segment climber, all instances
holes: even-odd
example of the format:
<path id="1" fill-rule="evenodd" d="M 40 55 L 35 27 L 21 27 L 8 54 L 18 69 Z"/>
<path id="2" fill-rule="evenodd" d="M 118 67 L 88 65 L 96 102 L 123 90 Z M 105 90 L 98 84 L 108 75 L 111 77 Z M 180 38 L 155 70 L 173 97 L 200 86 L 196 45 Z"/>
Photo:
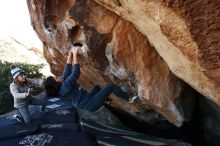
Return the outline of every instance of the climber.
<path id="1" fill-rule="evenodd" d="M 56 76 L 52 76 L 48 77 L 45 83 L 45 88 L 48 96 L 53 96 L 70 97 L 72 98 L 72 102 L 74 107 L 76 108 L 83 109 L 87 110 L 91 112 L 98 110 L 104 103 L 108 96 L 112 93 L 113 93 L 117 96 L 132 103 L 139 97 L 135 96 L 129 97 L 120 87 L 113 84 L 110 84 L 105 87 L 101 89 L 98 85 L 94 86 L 92 90 L 88 92 L 82 88 L 80 86 L 77 82 L 78 77 L 79 79 L 80 71 L 80 66 L 78 63 L 77 58 L 77 54 L 78 50 L 83 45 L 79 43 L 75 43 L 73 47 L 69 53 L 66 65 L 63 73 L 61 77 Z M 73 67 L 73 71 L 71 71 L 72 66 Z"/>
<path id="2" fill-rule="evenodd" d="M 14 107 L 17 108 L 21 116 L 17 116 L 16 119 L 17 120 L 20 122 L 24 122 L 26 124 L 31 122 L 31 118 L 30 114 L 28 110 L 28 106 L 31 105 L 40 105 L 41 107 L 41 112 L 44 112 L 44 107 L 45 109 L 46 102 L 44 99 L 38 98 L 32 95 L 32 88 L 36 86 L 40 86 L 43 85 L 43 80 L 39 79 L 34 79 L 26 78 L 26 73 L 21 69 L 17 67 L 11 70 L 11 72 L 12 76 L 14 80 L 13 81 L 10 85 L 10 91 L 13 96 L 14 100 Z"/>

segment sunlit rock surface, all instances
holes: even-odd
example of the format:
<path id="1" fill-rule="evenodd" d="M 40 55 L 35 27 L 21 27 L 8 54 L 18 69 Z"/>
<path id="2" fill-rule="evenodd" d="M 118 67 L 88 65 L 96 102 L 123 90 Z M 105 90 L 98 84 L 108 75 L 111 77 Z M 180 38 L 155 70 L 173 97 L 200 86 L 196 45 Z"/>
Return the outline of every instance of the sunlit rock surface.
<path id="1" fill-rule="evenodd" d="M 210 8 L 213 4 L 213 9 L 205 9 L 201 3 L 188 0 L 183 2 L 175 3 L 168 1 L 145 1 L 123 0 L 119 1 L 95 0 L 87 0 L 75 1 L 71 0 L 71 6 L 64 15 L 58 15 L 56 19 L 45 22 L 48 13 L 54 14 L 58 13 L 57 9 L 65 9 L 58 12 L 61 12 L 67 9 L 62 7 L 48 4 L 51 0 L 46 3 L 45 0 L 27 0 L 33 27 L 44 45 L 44 55 L 51 67 L 51 71 L 58 76 L 63 71 L 69 50 L 73 43 L 80 42 L 84 44 L 84 46 L 80 53 L 79 61 L 81 65 L 81 75 L 79 81 L 82 86 L 88 90 L 95 84 L 103 85 L 113 82 L 120 86 L 129 94 L 137 94 L 141 98 L 137 103 L 129 104 L 113 96 L 112 106 L 127 112 L 137 118 L 148 122 L 152 119 L 162 118 L 161 115 L 176 126 L 181 126 L 184 121 L 190 120 L 194 101 L 194 91 L 184 83 L 186 82 L 195 89 L 218 104 L 220 103 L 219 99 L 218 78 L 220 74 L 218 71 L 219 65 L 218 42 L 220 35 L 212 31 L 219 31 L 219 17 L 216 16 L 219 14 L 219 1 L 207 3 Z M 199 16 L 193 9 L 203 10 Z M 202 22 L 203 27 L 197 25 Z"/>
<path id="2" fill-rule="evenodd" d="M 216 0 L 210 1 L 206 0 L 202 1 L 186 0 L 173 1 L 167 0 L 156 1 L 154 0 L 143 1 L 129 0 L 116 0 L 112 1 L 104 0 L 95 0 L 100 4 L 104 6 L 132 23 L 141 33 L 145 35 L 151 44 L 165 61 L 173 73 L 186 82 L 199 92 L 207 97 L 219 105 L 220 105 L 220 90 L 219 86 L 220 66 L 220 48 L 219 50 L 220 42 L 219 43 L 220 36 L 220 24 L 219 26 L 220 18 L 220 1 Z"/>

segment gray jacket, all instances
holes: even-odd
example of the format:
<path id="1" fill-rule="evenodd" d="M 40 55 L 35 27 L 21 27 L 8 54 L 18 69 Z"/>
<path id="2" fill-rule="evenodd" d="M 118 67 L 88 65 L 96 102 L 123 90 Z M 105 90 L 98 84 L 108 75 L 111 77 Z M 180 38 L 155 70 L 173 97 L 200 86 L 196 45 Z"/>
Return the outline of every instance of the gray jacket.
<path id="1" fill-rule="evenodd" d="M 15 108 L 19 108 L 22 107 L 27 106 L 29 105 L 31 101 L 31 97 L 27 97 L 25 96 L 28 91 L 30 85 L 37 86 L 41 86 L 43 84 L 43 80 L 39 79 L 33 79 L 27 78 L 27 82 L 26 84 L 21 86 L 20 85 L 16 85 L 13 81 L 10 85 L 10 91 L 13 96 L 14 100 L 14 106 Z"/>

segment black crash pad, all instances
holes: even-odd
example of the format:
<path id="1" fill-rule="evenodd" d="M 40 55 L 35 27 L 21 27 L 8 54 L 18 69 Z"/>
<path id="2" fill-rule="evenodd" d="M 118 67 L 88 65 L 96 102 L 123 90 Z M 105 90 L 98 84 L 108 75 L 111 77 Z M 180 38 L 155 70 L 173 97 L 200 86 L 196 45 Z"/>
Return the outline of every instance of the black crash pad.
<path id="1" fill-rule="evenodd" d="M 137 136 L 98 136 L 96 139 L 99 145 L 100 146 L 112 145 L 117 146 L 166 146 L 168 145 L 163 142 L 159 140 L 151 139 L 146 137 L 140 136 L 141 137 Z"/>
<path id="2" fill-rule="evenodd" d="M 135 132 L 134 131 L 120 128 L 111 126 L 109 125 L 104 125 L 104 124 L 102 125 L 98 123 L 88 120 L 81 118 L 80 119 L 80 123 L 82 131 L 89 133 L 89 134 L 98 136 L 101 135 L 110 135 L 108 136 L 116 135 L 114 136 L 119 135 L 117 136 L 124 135 L 130 135 L 134 136 L 135 135 L 139 135 L 139 133 Z"/>
<path id="3" fill-rule="evenodd" d="M 94 122 L 89 120 L 83 119 L 85 118 L 80 118 L 80 123 L 82 130 L 83 131 L 93 136 L 94 137 L 96 137 L 97 142 L 102 146 L 110 145 L 121 146 L 155 146 L 153 145 L 161 146 L 168 145 L 161 141 L 157 138 L 153 136 L 150 136 L 139 133 L 132 130 L 124 127 L 120 127 L 111 125 L 107 125 L 99 123 Z"/>

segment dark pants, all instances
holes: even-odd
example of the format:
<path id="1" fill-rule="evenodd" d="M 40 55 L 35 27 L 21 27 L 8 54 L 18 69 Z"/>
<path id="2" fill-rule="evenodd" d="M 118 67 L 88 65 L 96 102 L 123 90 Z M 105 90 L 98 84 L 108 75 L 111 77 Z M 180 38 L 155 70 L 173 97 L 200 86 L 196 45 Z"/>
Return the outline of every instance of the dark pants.
<path id="1" fill-rule="evenodd" d="M 112 93 L 118 97 L 122 98 L 123 99 L 128 101 L 129 99 L 129 97 L 120 87 L 113 84 L 109 84 L 111 85 L 108 85 L 102 89 L 98 88 L 98 86 L 95 86 L 91 92 L 88 93 L 91 95 L 91 98 L 86 108 L 86 110 L 93 112 L 99 109 L 104 103 L 108 96 Z"/>
<path id="2" fill-rule="evenodd" d="M 28 109 L 28 105 L 23 107 L 18 108 L 18 110 L 22 117 L 25 123 L 26 124 L 31 122 L 31 117 Z M 32 96 L 30 105 L 39 105 L 41 106 L 41 110 L 44 110 L 44 108 L 46 105 L 46 104 L 45 100 L 39 98 L 33 97 Z"/>

